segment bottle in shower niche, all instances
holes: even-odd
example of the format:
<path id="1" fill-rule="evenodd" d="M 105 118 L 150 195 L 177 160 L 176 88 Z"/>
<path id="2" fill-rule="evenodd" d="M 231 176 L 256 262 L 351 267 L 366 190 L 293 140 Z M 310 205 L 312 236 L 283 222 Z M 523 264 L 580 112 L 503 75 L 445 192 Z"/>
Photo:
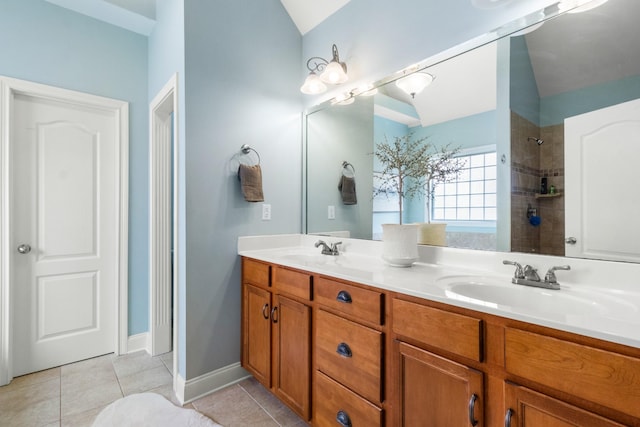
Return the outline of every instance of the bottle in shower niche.
<path id="1" fill-rule="evenodd" d="M 547 194 L 547 179 L 546 177 L 542 177 L 541 179 L 540 190 L 540 194 Z"/>

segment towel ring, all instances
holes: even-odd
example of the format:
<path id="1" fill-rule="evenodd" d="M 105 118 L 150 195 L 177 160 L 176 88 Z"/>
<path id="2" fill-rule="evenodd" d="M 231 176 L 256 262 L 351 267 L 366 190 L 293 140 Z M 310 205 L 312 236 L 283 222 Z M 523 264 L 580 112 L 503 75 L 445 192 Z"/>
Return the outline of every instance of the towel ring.
<path id="1" fill-rule="evenodd" d="M 346 161 L 343 161 L 342 166 L 345 169 L 349 167 L 351 168 L 354 174 L 355 174 L 355 170 L 354 166 L 350 163 Z"/>
<path id="2" fill-rule="evenodd" d="M 241 152 L 246 155 L 248 155 L 252 150 L 257 156 L 258 160 L 257 164 L 260 165 L 261 161 L 259 153 L 253 148 L 247 144 L 243 144 L 241 147 Z"/>

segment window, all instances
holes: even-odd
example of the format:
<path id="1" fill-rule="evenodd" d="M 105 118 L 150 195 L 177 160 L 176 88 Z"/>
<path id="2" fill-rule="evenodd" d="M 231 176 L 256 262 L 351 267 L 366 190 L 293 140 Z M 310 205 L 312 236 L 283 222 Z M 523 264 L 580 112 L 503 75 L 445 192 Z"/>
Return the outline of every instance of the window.
<path id="1" fill-rule="evenodd" d="M 470 151 L 463 151 L 458 157 L 465 165 L 457 179 L 451 182 L 438 185 L 435 190 L 432 211 L 432 217 L 434 221 L 456 222 L 460 225 L 475 223 L 483 223 L 487 225 L 493 222 L 494 227 L 497 215 L 496 203 L 497 199 L 496 188 L 496 177 L 497 173 L 496 160 L 496 151 L 495 146 L 486 146 Z"/>

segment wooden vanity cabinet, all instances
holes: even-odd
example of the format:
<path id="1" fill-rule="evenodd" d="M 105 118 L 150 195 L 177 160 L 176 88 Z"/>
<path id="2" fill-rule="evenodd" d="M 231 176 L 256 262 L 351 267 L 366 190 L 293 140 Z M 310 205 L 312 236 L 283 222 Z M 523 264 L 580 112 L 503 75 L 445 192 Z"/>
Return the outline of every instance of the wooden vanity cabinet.
<path id="1" fill-rule="evenodd" d="M 249 259 L 243 258 L 242 265 L 242 366 L 267 388 L 271 388 L 271 357 L 272 327 L 271 318 L 272 302 L 270 265 Z"/>
<path id="2" fill-rule="evenodd" d="M 574 426 L 587 427 L 640 426 L 640 349 L 621 345 L 481 312 L 248 259 L 243 259 L 242 364 L 267 388 L 313 426 L 380 426 L 565 427 Z"/>
<path id="3" fill-rule="evenodd" d="M 441 426 L 483 426 L 483 406 L 484 402 L 483 391 L 483 374 L 479 371 L 411 345 L 399 341 L 398 345 L 399 361 L 399 371 L 401 410 L 401 426 L 422 426 L 426 425 Z"/>
<path id="4" fill-rule="evenodd" d="M 243 281 L 242 292 L 243 296 L 242 321 L 243 338 L 242 343 L 242 366 L 306 421 L 310 419 L 311 411 L 311 275 L 244 258 L 242 273 Z"/>
<path id="5" fill-rule="evenodd" d="M 505 404 L 506 410 L 504 427 L 572 427 L 576 426 L 585 427 L 621 427 L 625 425 L 613 421 L 546 395 L 512 383 L 505 383 Z"/>
<path id="6" fill-rule="evenodd" d="M 316 304 L 314 315 L 315 322 L 314 349 L 315 359 L 313 421 L 313 426 L 358 426 L 377 427 L 383 425 L 384 377 L 384 296 L 382 292 L 327 278 L 318 275 L 314 289 Z"/>
<path id="7" fill-rule="evenodd" d="M 505 406 L 516 420 L 510 424 L 516 426 L 563 426 L 567 425 L 594 426 L 618 426 L 623 425 L 589 411 L 601 408 L 609 408 L 620 413 L 621 420 L 629 420 L 629 425 L 640 426 L 640 358 L 627 356 L 616 352 L 513 327 L 506 327 L 504 331 L 504 348 L 506 373 L 513 380 L 505 385 Z M 516 381 L 531 382 L 531 387 L 538 385 L 555 390 L 560 394 L 587 401 L 584 409 L 517 385 Z"/>
<path id="8" fill-rule="evenodd" d="M 431 348 L 454 354 L 477 361 L 482 360 L 482 321 L 476 318 L 449 312 L 410 301 L 394 298 L 392 302 L 392 329 L 396 337 L 394 345 L 395 376 L 398 386 L 396 423 L 401 426 L 484 426 L 483 408 L 485 404 L 483 372 L 427 350 Z"/>

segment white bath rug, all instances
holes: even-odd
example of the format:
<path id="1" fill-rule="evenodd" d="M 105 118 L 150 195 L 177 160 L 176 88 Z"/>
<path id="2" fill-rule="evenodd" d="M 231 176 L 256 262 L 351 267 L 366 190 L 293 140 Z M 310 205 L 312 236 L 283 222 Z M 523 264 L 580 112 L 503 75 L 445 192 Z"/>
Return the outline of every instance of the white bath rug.
<path id="1" fill-rule="evenodd" d="M 162 396 L 154 393 L 141 393 L 128 396 L 115 401 L 101 411 L 93 423 L 93 427 L 193 427 L 223 427 L 193 409 L 179 408 Z"/>

